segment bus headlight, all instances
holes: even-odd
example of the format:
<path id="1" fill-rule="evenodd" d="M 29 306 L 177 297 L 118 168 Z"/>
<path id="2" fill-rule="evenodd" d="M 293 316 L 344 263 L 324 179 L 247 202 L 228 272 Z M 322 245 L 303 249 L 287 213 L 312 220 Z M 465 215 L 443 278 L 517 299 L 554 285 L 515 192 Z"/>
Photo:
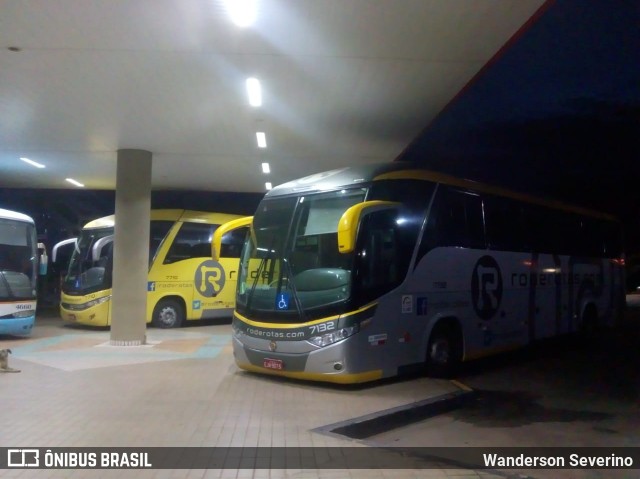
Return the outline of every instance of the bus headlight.
<path id="1" fill-rule="evenodd" d="M 314 345 L 318 347 L 323 347 L 337 342 L 345 339 L 351 336 L 359 331 L 359 325 L 356 324 L 352 326 L 343 328 L 339 330 L 324 334 L 320 336 L 315 336 L 308 339 L 307 341 Z"/>
<path id="2" fill-rule="evenodd" d="M 12 314 L 12 317 L 15 318 L 22 318 L 32 316 L 35 314 L 35 310 L 24 310 L 22 311 L 18 311 Z"/>
<path id="3" fill-rule="evenodd" d="M 67 310 L 76 311 L 80 311 L 85 310 L 94 306 L 96 306 L 110 300 L 111 296 L 109 295 L 104 297 L 89 301 L 85 303 L 80 304 L 76 304 L 62 303 L 61 306 Z"/>
<path id="4" fill-rule="evenodd" d="M 86 303 L 85 302 L 86 309 L 90 308 L 91 307 L 96 306 L 110 300 L 111 296 L 110 295 L 98 299 L 92 300 Z"/>

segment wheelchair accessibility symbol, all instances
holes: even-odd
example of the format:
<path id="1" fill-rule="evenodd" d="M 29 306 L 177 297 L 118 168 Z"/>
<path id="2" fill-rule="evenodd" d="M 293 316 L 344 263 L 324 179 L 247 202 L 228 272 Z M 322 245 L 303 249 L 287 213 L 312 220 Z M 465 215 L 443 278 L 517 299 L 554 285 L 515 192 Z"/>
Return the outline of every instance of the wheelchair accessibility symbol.
<path id="1" fill-rule="evenodd" d="M 290 298 L 289 294 L 285 293 L 281 293 L 281 294 L 277 296 L 276 305 L 276 309 L 281 310 L 287 310 L 289 307 Z"/>

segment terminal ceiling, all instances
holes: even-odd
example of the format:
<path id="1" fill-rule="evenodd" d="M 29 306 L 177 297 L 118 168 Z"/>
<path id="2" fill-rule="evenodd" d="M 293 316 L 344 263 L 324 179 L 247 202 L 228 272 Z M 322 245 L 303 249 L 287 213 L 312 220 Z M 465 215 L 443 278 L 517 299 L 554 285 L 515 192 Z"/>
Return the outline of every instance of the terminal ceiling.
<path id="1" fill-rule="evenodd" d="M 275 185 L 301 176 L 343 165 L 393 161 L 543 7 L 544 0 L 259 0 L 255 24 L 241 28 L 232 23 L 221 0 L 0 0 L 0 187 L 35 188 L 76 188 L 64 180 L 72 177 L 91 189 L 115 189 L 117 149 L 144 149 L 153 152 L 153 188 L 262 193 L 268 180 Z M 248 77 L 258 78 L 262 84 L 263 106 L 249 106 L 244 83 Z M 257 148 L 255 132 L 266 132 L 267 148 Z M 24 156 L 47 166 L 38 170 L 19 160 Z M 271 173 L 265 176 L 260 167 L 262 162 L 270 163 Z"/>

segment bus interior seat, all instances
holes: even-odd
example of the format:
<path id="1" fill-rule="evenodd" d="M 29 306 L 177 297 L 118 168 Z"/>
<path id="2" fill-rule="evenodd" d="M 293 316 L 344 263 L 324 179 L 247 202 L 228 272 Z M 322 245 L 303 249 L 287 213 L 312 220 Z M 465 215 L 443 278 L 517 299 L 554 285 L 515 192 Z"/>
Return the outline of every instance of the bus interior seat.
<path id="1" fill-rule="evenodd" d="M 170 262 L 175 262 L 191 258 L 191 245 L 184 243 L 174 243 L 171 247 L 166 259 Z"/>
<path id="2" fill-rule="evenodd" d="M 239 258 L 242 250 L 243 244 L 233 243 L 223 244 L 221 246 L 220 256 L 224 258 Z"/>
<path id="3" fill-rule="evenodd" d="M 212 248 L 211 244 L 207 243 L 196 243 L 190 247 L 190 257 L 200 257 L 198 258 L 212 257 Z"/>

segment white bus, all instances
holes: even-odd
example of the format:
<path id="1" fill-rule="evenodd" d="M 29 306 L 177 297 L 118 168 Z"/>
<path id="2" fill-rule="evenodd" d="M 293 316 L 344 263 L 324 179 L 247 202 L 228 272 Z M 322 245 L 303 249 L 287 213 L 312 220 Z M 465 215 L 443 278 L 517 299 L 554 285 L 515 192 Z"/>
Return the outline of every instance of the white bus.
<path id="1" fill-rule="evenodd" d="M 435 376 L 451 376 L 460 362 L 529 344 L 538 339 L 612 324 L 624 308 L 624 262 L 620 224 L 607 215 L 427 171 L 409 163 L 398 163 L 332 170 L 281 185 L 268 192 L 258 207 L 242 253 L 233 325 L 233 346 L 236 365 L 245 370 L 303 379 L 343 383 L 360 383 L 422 369 Z"/>
<path id="2" fill-rule="evenodd" d="M 37 291 L 37 282 L 39 266 L 36 230 L 33 219 L 24 214 L 0 208 L 0 335 L 27 336 L 31 334 L 35 322 Z"/>

